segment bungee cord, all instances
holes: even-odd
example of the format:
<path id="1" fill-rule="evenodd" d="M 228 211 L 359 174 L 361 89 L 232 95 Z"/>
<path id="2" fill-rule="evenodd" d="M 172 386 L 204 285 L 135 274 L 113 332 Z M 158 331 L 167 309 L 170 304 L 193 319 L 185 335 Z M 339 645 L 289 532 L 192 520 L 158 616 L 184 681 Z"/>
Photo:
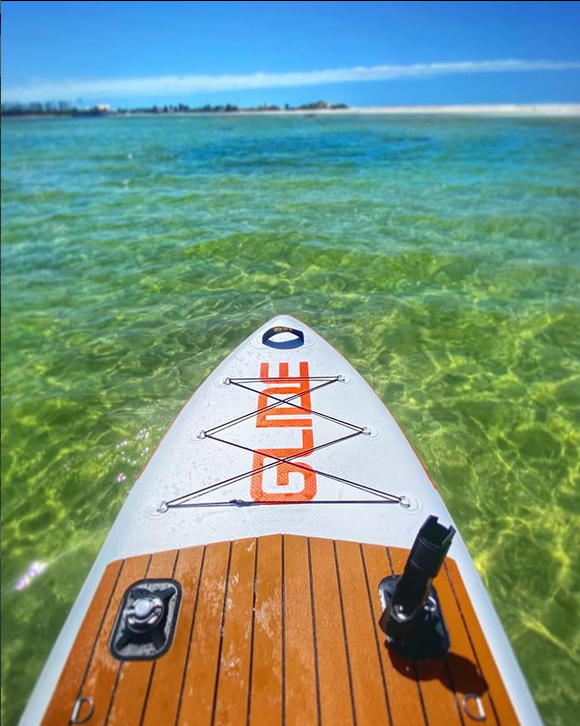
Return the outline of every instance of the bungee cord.
<path id="1" fill-rule="evenodd" d="M 296 377 L 234 378 L 225 378 L 224 385 L 232 385 L 272 399 L 272 403 L 200 432 L 199 438 L 212 440 L 271 459 L 272 461 L 239 474 L 200 488 L 170 500 L 162 502 L 159 508 L 160 513 L 173 508 L 236 507 L 288 504 L 300 505 L 309 504 L 395 504 L 406 506 L 406 497 L 396 495 L 317 469 L 294 460 L 356 437 L 370 434 L 369 429 L 295 403 L 294 399 L 303 397 L 334 383 L 344 380 L 342 376 L 317 376 L 309 377 L 300 376 Z M 280 404 L 289 405 L 298 411 L 308 413 L 350 429 L 352 433 L 285 457 L 276 456 L 269 452 L 247 446 L 216 436 L 216 434 L 258 415 L 280 406 Z M 308 471 L 350 487 L 373 495 L 375 499 L 344 500 L 340 499 L 328 500 L 316 499 L 297 501 L 282 500 L 265 502 L 240 499 L 204 502 L 195 501 L 210 493 L 247 478 L 286 463 L 292 463 L 293 468 Z M 319 384 L 285 398 L 247 386 L 246 383 L 290 383 L 299 381 L 320 382 Z"/>

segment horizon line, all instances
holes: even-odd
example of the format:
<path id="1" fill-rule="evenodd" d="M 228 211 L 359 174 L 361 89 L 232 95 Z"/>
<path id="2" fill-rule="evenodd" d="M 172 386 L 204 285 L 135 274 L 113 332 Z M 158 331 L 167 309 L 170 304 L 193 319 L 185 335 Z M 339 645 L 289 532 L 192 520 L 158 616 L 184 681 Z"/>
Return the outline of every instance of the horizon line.
<path id="1" fill-rule="evenodd" d="M 315 71 L 209 75 L 198 74 L 136 77 L 132 78 L 35 82 L 2 90 L 2 102 L 34 102 L 101 97 L 138 96 L 145 97 L 184 94 L 214 93 L 269 88 L 303 87 L 352 82 L 386 81 L 402 78 L 432 77 L 440 75 L 481 73 L 580 70 L 580 61 L 561 61 L 508 59 L 498 60 L 424 63 L 405 65 L 362 66 Z"/>

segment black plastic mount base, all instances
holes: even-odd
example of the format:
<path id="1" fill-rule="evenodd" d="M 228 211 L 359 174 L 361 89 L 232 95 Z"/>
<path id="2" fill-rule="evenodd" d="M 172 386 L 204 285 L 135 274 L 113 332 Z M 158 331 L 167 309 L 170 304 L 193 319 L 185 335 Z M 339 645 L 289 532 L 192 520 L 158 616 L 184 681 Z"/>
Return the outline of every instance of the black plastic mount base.
<path id="1" fill-rule="evenodd" d="M 450 639 L 436 591 L 433 585 L 429 584 L 427 596 L 418 611 L 414 613 L 412 617 L 406 617 L 403 611 L 393 604 L 393 597 L 401 576 L 390 576 L 383 579 L 379 585 L 379 592 L 384 608 L 379 624 L 387 636 L 387 644 L 390 649 L 401 657 L 414 660 L 433 659 L 441 658 L 448 653 L 450 646 Z"/>
<path id="2" fill-rule="evenodd" d="M 181 597 L 181 588 L 178 582 L 172 579 L 146 579 L 134 583 L 127 589 L 117 616 L 109 645 L 112 655 L 120 661 L 142 660 L 154 660 L 164 654 L 171 645 L 177 621 Z M 136 603 L 145 599 L 154 599 L 162 603 L 162 615 L 154 625 L 143 628 L 140 632 L 131 626 L 130 614 Z"/>

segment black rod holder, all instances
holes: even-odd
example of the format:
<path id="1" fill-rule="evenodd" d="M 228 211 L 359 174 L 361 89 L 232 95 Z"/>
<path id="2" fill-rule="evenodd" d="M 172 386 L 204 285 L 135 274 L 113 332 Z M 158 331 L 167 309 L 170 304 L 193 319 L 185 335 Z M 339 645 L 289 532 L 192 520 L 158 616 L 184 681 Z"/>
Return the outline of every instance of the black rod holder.
<path id="1" fill-rule="evenodd" d="M 385 578 L 380 582 L 379 589 L 384 608 L 379 624 L 387 636 L 387 645 L 400 656 L 417 660 L 442 657 L 449 651 L 450 644 L 449 637 L 436 591 L 432 584 L 432 580 L 438 573 L 444 561 L 456 531 L 453 527 L 446 527 L 438 523 L 438 518 L 432 515 L 427 518 L 418 533 L 407 560 L 403 574 Z"/>

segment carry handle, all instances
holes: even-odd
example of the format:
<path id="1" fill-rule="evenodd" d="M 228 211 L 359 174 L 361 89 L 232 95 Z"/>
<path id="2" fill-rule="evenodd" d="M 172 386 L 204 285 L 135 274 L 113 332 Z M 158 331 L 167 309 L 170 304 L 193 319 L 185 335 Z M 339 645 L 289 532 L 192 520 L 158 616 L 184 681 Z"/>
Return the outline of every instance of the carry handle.
<path id="1" fill-rule="evenodd" d="M 304 344 L 304 333 L 300 330 L 284 326 L 274 326 L 265 332 L 262 337 L 262 342 L 263 344 L 276 349 L 292 349 L 300 347 Z M 274 336 L 275 336 L 281 333 L 290 333 L 296 337 L 280 341 L 274 340 Z"/>

